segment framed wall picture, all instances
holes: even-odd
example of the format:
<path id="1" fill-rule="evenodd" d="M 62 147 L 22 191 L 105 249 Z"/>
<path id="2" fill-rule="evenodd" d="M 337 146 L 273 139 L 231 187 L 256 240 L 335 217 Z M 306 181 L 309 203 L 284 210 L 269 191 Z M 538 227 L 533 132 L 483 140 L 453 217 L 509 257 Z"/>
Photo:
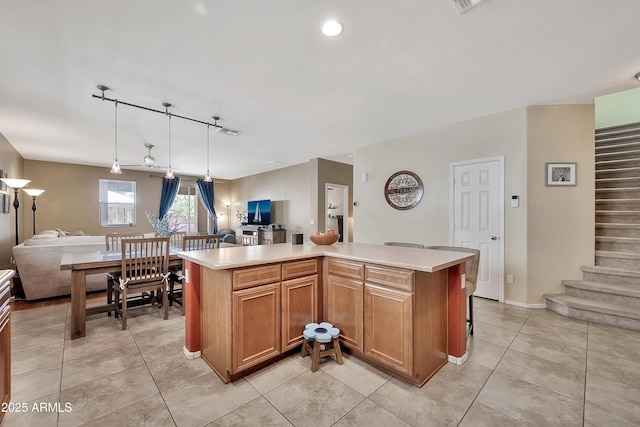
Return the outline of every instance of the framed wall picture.
<path id="1" fill-rule="evenodd" d="M 550 162 L 546 164 L 546 186 L 576 186 L 577 182 L 577 163 L 554 163 Z"/>
<path id="2" fill-rule="evenodd" d="M 384 191 L 385 198 L 388 204 L 395 209 L 402 210 L 409 210 L 416 206 L 420 201 L 423 195 L 423 184 L 419 176 L 410 171 L 403 170 L 392 174 L 385 184 Z"/>

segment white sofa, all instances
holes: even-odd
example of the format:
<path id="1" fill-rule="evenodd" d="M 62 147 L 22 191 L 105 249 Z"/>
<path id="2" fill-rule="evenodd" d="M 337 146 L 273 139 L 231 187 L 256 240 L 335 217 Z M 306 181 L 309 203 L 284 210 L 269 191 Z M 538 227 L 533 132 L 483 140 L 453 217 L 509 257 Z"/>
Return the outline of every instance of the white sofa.
<path id="1" fill-rule="evenodd" d="M 70 295 L 71 287 L 71 272 L 59 270 L 63 253 L 78 253 L 95 252 L 105 250 L 105 236 L 59 236 L 56 234 L 50 233 L 37 235 L 12 249 L 14 257 L 24 291 L 27 300 L 36 300 L 66 295 Z M 87 276 L 87 291 L 105 290 L 107 281 L 105 274 Z"/>

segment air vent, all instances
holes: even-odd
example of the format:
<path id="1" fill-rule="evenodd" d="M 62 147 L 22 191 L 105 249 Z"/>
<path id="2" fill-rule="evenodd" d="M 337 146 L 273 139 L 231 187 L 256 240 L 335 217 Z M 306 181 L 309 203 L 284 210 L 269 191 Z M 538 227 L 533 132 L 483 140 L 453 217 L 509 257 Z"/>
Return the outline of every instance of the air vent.
<path id="1" fill-rule="evenodd" d="M 236 136 L 241 133 L 240 132 L 240 131 L 230 129 L 223 127 L 219 127 L 216 129 L 216 133 L 220 133 L 225 134 L 231 136 Z"/>
<path id="2" fill-rule="evenodd" d="M 454 5 L 459 12 L 462 13 L 466 11 L 472 7 L 478 4 L 481 0 L 450 0 Z"/>

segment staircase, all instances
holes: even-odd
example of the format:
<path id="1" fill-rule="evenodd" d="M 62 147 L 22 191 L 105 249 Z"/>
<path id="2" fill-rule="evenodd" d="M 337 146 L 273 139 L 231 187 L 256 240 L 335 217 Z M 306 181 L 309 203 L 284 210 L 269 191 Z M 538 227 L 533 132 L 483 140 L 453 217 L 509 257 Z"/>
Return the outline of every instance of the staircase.
<path id="1" fill-rule="evenodd" d="M 547 308 L 565 316 L 640 331 L 640 123 L 596 130 L 595 141 L 596 192 L 595 211 L 595 266 L 582 266 L 583 280 L 563 280 L 565 294 L 545 294 Z"/>

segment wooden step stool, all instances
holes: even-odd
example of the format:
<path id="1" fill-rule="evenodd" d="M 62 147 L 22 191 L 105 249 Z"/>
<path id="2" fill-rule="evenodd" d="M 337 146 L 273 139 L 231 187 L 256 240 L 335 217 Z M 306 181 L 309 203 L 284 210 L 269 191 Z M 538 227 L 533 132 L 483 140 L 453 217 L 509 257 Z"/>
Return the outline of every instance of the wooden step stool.
<path id="1" fill-rule="evenodd" d="M 318 362 L 320 357 L 327 357 L 335 354 L 338 364 L 343 365 L 343 360 L 339 342 L 339 335 L 340 331 L 338 328 L 334 328 L 332 324 L 325 322 L 319 324 L 315 323 L 306 324 L 303 334 L 305 339 L 303 342 L 301 357 L 305 357 L 308 353 L 312 355 L 312 362 L 311 371 L 315 373 L 318 369 Z M 324 350 L 321 351 L 321 346 L 324 346 Z"/>

